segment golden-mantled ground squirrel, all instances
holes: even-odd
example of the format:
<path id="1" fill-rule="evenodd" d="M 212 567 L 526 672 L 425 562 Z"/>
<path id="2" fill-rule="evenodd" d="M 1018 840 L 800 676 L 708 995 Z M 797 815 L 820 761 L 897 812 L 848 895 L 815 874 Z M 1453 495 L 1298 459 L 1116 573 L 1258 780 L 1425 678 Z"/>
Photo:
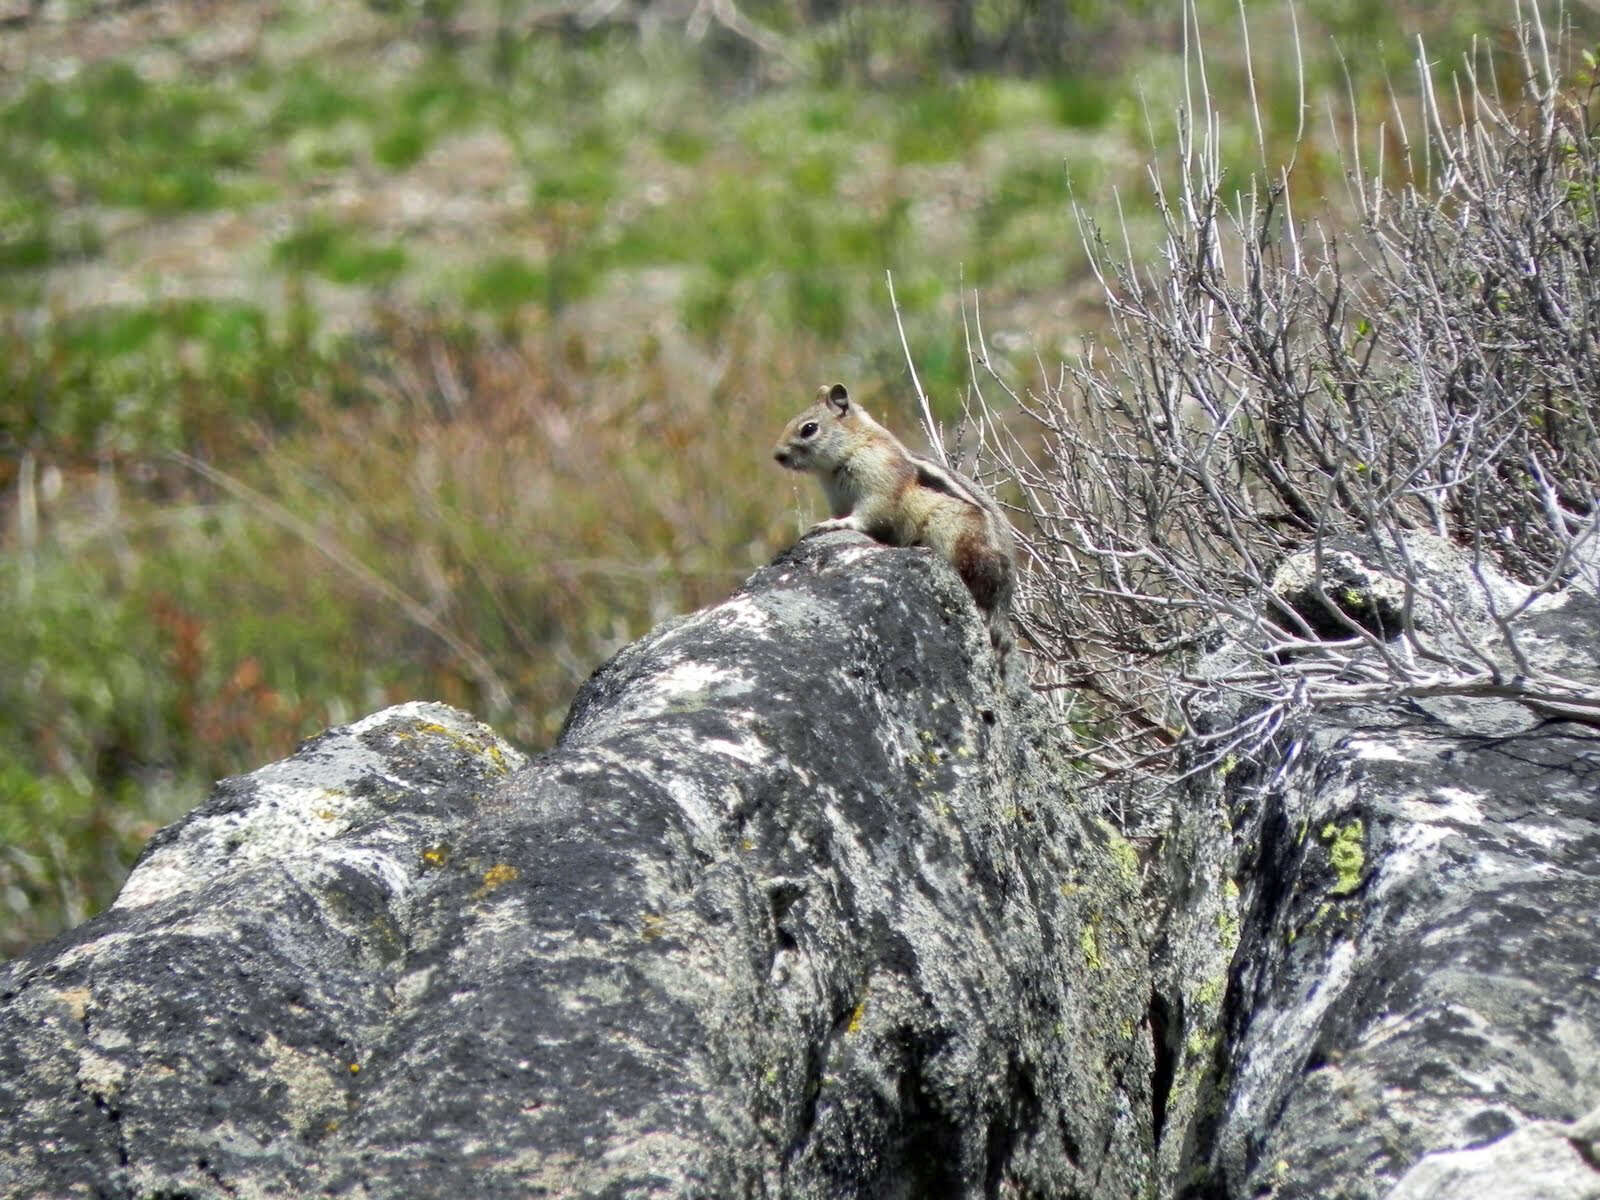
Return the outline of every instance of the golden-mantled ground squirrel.
<path id="1" fill-rule="evenodd" d="M 851 400 L 843 384 L 819 388 L 817 401 L 787 424 L 773 454 L 787 468 L 816 474 L 825 492 L 833 518 L 819 523 L 814 530 L 853 529 L 889 545 L 931 547 L 955 568 L 987 620 L 993 646 L 1003 663 L 1011 648 L 1010 604 L 1014 587 L 1013 541 L 1009 523 L 993 499 L 975 484 L 928 459 L 912 454 L 898 439 Z"/>

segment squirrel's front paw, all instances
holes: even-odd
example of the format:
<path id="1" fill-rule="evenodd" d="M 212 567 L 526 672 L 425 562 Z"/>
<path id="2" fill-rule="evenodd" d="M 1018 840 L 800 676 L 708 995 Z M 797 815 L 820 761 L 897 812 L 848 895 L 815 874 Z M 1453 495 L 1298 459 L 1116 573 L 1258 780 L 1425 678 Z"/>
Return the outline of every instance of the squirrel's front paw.
<path id="1" fill-rule="evenodd" d="M 863 532 L 859 524 L 853 516 L 838 518 L 831 518 L 817 523 L 807 532 L 811 534 L 842 530 L 848 530 L 858 532 Z"/>

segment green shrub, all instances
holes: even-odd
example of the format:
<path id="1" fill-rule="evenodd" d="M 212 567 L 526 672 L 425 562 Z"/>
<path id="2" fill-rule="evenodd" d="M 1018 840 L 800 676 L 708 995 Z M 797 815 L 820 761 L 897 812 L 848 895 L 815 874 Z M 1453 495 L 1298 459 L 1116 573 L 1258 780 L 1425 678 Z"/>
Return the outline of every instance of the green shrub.
<path id="1" fill-rule="evenodd" d="M 342 284 L 377 284 L 389 282 L 404 269 L 407 260 L 404 250 L 399 246 L 383 244 L 319 219 L 313 219 L 279 241 L 272 250 L 274 262 L 288 268 L 315 273 Z"/>
<path id="2" fill-rule="evenodd" d="M 940 162 L 962 157 L 997 123 L 991 86 L 984 79 L 973 79 L 959 84 L 920 91 L 906 98 L 899 107 L 900 123 L 894 134 L 893 147 L 897 161 L 904 163 Z"/>
<path id="3" fill-rule="evenodd" d="M 167 212 L 216 207 L 232 199 L 231 175 L 250 164 L 256 137 L 237 98 L 217 87 L 177 83 L 149 84 L 127 63 L 107 61 L 91 65 L 65 82 L 37 79 L 0 109 L 0 131 L 5 138 L 8 153 L 0 158 L 0 177 L 20 193 L 43 203 L 62 179 L 98 202 Z"/>
<path id="4" fill-rule="evenodd" d="M 545 272 L 534 267 L 519 257 L 503 255 L 486 260 L 475 269 L 465 290 L 465 300 L 470 306 L 503 314 L 524 305 L 544 300 L 548 293 L 549 281 Z"/>

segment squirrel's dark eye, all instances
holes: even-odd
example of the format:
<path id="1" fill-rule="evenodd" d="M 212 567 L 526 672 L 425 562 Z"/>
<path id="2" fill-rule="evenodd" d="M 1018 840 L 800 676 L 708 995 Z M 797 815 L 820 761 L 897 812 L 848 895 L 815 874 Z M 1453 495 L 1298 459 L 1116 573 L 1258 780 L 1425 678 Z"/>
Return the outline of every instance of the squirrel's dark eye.
<path id="1" fill-rule="evenodd" d="M 801 427 L 800 436 L 808 439 L 815 436 L 818 431 L 819 427 L 817 422 L 808 422 Z"/>

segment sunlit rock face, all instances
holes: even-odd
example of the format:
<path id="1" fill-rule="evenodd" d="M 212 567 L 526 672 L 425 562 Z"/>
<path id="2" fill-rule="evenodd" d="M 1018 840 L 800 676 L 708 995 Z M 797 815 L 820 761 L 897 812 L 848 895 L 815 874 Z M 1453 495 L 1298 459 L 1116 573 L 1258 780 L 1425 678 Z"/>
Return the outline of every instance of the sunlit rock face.
<path id="1" fill-rule="evenodd" d="M 1496 698 L 1436 697 L 1309 713 L 1260 754 L 1215 762 L 1180 783 L 1131 777 L 1097 784 L 1060 723 L 999 672 L 961 580 L 931 555 L 840 533 L 807 538 L 724 603 L 665 624 L 602 667 L 581 691 L 555 748 L 530 760 L 466 714 L 432 703 L 400 705 L 314 738 L 290 758 L 217 785 L 209 801 L 154 838 L 111 909 L 0 973 L 0 1197 L 437 1196 L 1375 1198 L 1598 1196 L 1593 1109 L 1599 1104 L 1600 745 L 1593 731 Z M 1576 679 L 1599 678 L 1600 604 L 1576 590 L 1539 600 L 1527 652 Z"/>
<path id="2" fill-rule="evenodd" d="M 1229 838 L 1189 832 L 1190 872 L 1237 896 L 1238 941 L 1205 993 L 1192 983 L 1180 996 L 1221 999 L 1214 1028 L 1205 1003 L 1190 1031 L 1204 1046 L 1175 1077 L 1196 1087 L 1182 1146 L 1164 1145 L 1173 1185 L 1182 1197 L 1382 1197 L 1467 1196 L 1600 1196 L 1587 1125 L 1568 1130 L 1600 1102 L 1600 992 L 1594 974 L 1600 942 L 1600 739 L 1595 728 L 1550 717 L 1579 704 L 1508 701 L 1524 679 L 1564 679 L 1574 697 L 1600 683 L 1600 606 L 1587 586 L 1536 596 L 1463 553 L 1422 537 L 1406 548 L 1427 594 L 1411 605 L 1419 636 L 1402 638 L 1399 619 L 1386 625 L 1418 678 L 1449 677 L 1429 648 L 1503 668 L 1502 681 L 1317 712 L 1280 738 L 1272 762 L 1215 772 L 1210 788 Z M 1323 556 L 1322 595 L 1380 591 L 1383 572 L 1344 550 Z M 1516 612 L 1521 676 L 1495 621 Z M 1279 572 L 1310 596 L 1311 555 Z M 1195 913 L 1169 908 L 1177 929 L 1191 929 Z M 1503 1142 L 1518 1152 L 1486 1152 Z"/>
<path id="3" fill-rule="evenodd" d="M 530 762 L 464 713 L 409 704 L 315 738 L 289 759 L 219 785 L 209 801 L 154 840 L 112 909 L 0 975 L 1 1193 L 61 1195 L 744 1196 L 1133 1194 L 1151 1180 L 1145 968 L 1130 847 L 1062 802 L 1053 737 L 1027 698 L 1000 680 L 979 618 L 957 577 L 925 552 L 887 550 L 846 534 L 809 539 L 722 605 L 667 624 L 605 665 L 580 693 L 556 748 Z"/>

